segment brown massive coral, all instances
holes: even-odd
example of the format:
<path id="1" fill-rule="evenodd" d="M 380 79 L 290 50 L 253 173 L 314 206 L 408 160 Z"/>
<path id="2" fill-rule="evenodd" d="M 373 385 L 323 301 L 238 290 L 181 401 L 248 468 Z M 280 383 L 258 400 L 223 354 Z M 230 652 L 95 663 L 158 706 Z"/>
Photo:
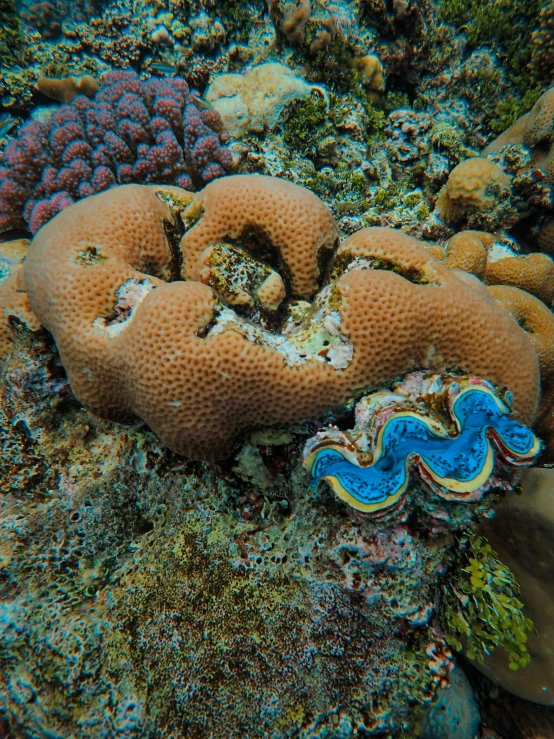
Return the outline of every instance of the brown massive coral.
<path id="1" fill-rule="evenodd" d="M 93 412 L 119 422 L 139 417 L 148 423 L 169 447 L 190 457 L 207 458 L 226 456 L 249 428 L 282 426 L 315 418 L 367 389 L 416 369 L 456 368 L 488 379 L 514 392 L 515 408 L 526 423 L 532 420 L 536 411 L 539 383 L 538 356 L 522 328 L 479 287 L 436 261 L 420 243 L 400 232 L 379 228 L 365 229 L 347 239 L 333 256 L 338 239 L 335 223 L 321 201 L 303 189 L 275 178 L 256 176 L 233 176 L 215 182 L 196 195 L 165 186 L 123 186 L 86 199 L 65 210 L 36 234 L 24 267 L 24 284 L 32 311 L 55 338 L 74 393 Z M 9 295 L 4 295 L 4 314 L 12 315 Z"/>

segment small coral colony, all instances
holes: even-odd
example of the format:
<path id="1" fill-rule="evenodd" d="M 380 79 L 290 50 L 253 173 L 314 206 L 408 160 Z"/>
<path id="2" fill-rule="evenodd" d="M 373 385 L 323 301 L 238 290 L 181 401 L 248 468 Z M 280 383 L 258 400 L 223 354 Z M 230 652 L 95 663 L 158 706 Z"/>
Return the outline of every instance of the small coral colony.
<path id="1" fill-rule="evenodd" d="M 554 735 L 554 696 L 552 556 L 554 469 L 554 3 L 540 0 L 338 0 L 48 0 L 5 0 L 0 9 L 0 575 L 0 736 L 33 738 L 280 737 L 419 737 L 453 739 L 532 737 Z"/>

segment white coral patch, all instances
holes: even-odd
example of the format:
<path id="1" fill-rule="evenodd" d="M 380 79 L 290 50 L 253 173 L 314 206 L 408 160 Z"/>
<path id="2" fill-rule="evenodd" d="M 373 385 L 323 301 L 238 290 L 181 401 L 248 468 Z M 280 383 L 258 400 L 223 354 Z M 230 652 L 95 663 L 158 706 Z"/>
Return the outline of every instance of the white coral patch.
<path id="1" fill-rule="evenodd" d="M 132 319 L 136 309 L 151 290 L 155 288 L 155 285 L 147 279 L 138 280 L 137 278 L 131 278 L 120 286 L 116 292 L 116 302 L 112 317 L 100 317 L 96 318 L 93 324 L 96 328 L 106 331 L 111 339 L 121 333 L 129 324 Z"/>
<path id="2" fill-rule="evenodd" d="M 291 367 L 312 360 L 330 364 L 336 369 L 344 369 L 353 358 L 353 346 L 340 333 L 340 314 L 336 311 L 330 311 L 324 304 L 299 328 L 286 335 L 272 333 L 244 319 L 228 308 L 222 307 L 214 325 L 210 330 L 209 335 L 216 335 L 228 330 L 235 330 L 249 341 L 272 348 L 282 354 L 286 363 Z"/>

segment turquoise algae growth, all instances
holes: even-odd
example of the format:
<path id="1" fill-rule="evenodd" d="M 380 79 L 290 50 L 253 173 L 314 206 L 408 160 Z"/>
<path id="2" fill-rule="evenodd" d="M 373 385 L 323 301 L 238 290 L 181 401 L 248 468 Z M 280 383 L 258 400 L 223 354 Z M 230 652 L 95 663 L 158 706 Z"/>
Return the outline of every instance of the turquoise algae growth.
<path id="1" fill-rule="evenodd" d="M 0 8 L 0 739 L 532 739 L 554 735 L 554 590 L 552 586 L 554 495 L 554 1 L 522 0 L 4 0 Z M 119 198 L 116 185 L 155 186 L 158 200 L 150 208 L 124 207 L 90 236 L 70 215 L 80 202 L 93 222 L 95 197 Z M 136 415 L 112 410 L 140 397 L 161 429 L 185 398 L 184 425 L 173 438 L 199 437 L 207 419 L 214 435 L 189 458 L 169 447 Z M 47 310 L 32 289 L 30 268 L 46 227 L 55 231 Z M 373 361 L 381 381 L 368 386 L 357 369 L 341 402 L 330 402 L 331 386 L 357 367 L 360 347 L 387 346 Z M 143 368 L 112 364 L 112 349 L 143 321 Z M 261 188 L 243 204 L 232 184 L 236 174 L 275 182 L 275 201 Z M 57 311 L 57 300 L 72 327 L 70 350 L 39 316 Z M 179 322 L 190 318 L 170 298 L 190 287 L 199 321 L 188 334 Z M 328 372 L 313 412 L 296 413 L 320 372 Z M 244 417 L 265 419 L 284 396 L 294 398 L 280 423 L 244 423 Z M 88 403 L 80 402 L 70 368 L 75 360 L 92 387 Z M 336 252 L 347 237 L 369 228 L 361 253 Z M 149 328 L 145 317 L 161 293 L 166 318 Z M 462 339 L 447 362 L 440 349 L 454 329 Z M 353 293 L 357 279 L 375 276 L 375 291 Z M 229 182 L 228 194 L 210 202 L 210 183 Z M 451 292 L 436 276 L 447 271 L 464 285 Z M 505 351 L 506 334 L 520 339 L 521 357 Z M 292 182 L 300 189 L 279 208 L 278 193 Z M 209 398 L 196 391 L 207 374 L 214 378 Z M 496 316 L 500 330 L 490 339 L 484 316 Z M 102 344 L 100 365 L 92 362 L 91 337 Z M 78 267 L 91 277 L 71 293 Z M 267 370 L 276 352 L 285 378 Z M 404 338 L 416 325 L 422 333 L 408 348 Z M 187 247 L 202 242 L 194 269 Z M 76 257 L 52 266 L 63 247 Z M 221 439 L 232 428 L 241 429 L 223 450 Z M 235 203 L 255 214 L 242 224 Z M 429 313 L 424 295 L 440 295 Z M 204 363 L 186 347 L 206 349 Z M 78 313 L 88 335 L 70 323 Z M 174 329 L 171 349 L 161 344 Z"/>

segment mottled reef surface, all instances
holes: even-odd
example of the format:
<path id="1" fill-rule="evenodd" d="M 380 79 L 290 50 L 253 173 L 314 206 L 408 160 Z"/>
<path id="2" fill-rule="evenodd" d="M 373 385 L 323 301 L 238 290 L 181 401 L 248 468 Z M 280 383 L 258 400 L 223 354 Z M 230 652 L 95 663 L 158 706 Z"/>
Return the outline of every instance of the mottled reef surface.
<path id="1" fill-rule="evenodd" d="M 101 739 L 421 737 L 427 739 L 525 739 L 554 736 L 554 595 L 550 576 L 553 558 L 554 358 L 554 3 L 540 0 L 359 0 L 336 2 L 309 0 L 77 0 L 4 0 L 0 5 L 0 730 L 1 739 Z M 25 262 L 41 227 L 96 193 L 130 183 L 156 185 L 169 215 L 149 231 L 152 212 L 128 211 L 140 244 L 167 241 L 166 263 L 124 257 L 147 278 L 113 285 L 112 303 L 97 313 L 111 331 L 127 331 L 153 284 L 198 282 L 198 305 L 215 295 L 199 335 L 241 335 L 253 368 L 238 376 L 245 401 L 267 418 L 276 396 L 250 394 L 259 349 L 270 351 L 278 336 L 291 366 L 317 361 L 340 374 L 357 355 L 352 335 L 391 341 L 387 357 L 404 357 L 407 326 L 398 321 L 399 297 L 429 288 L 438 273 L 456 296 L 475 290 L 475 303 L 461 298 L 448 315 L 464 317 L 451 332 L 439 309 L 421 323 L 422 346 L 413 341 L 413 358 L 373 384 L 360 383 L 343 403 L 296 423 L 251 425 L 223 461 L 193 461 L 170 450 L 140 419 L 135 400 L 161 386 L 158 416 L 149 409 L 148 422 L 163 430 L 163 404 L 175 408 L 174 387 L 149 361 L 134 394 L 113 371 L 114 386 L 104 393 L 111 366 L 104 362 L 98 402 L 71 391 L 68 345 L 41 327 L 56 297 L 39 304 Z M 481 300 L 494 319 L 499 307 L 513 318 L 505 333 L 528 348 L 527 422 L 543 443 L 538 470 L 513 472 L 514 456 L 494 437 L 494 461 L 470 493 L 453 491 L 419 460 L 410 462 L 410 483 L 374 509 L 356 503 L 349 476 L 310 486 L 310 452 L 324 446 L 366 463 L 380 442 L 388 402 L 455 437 L 461 427 L 447 402 L 448 388 L 472 384 L 509 403 L 505 385 L 481 385 L 470 340 L 457 361 L 441 362 L 435 336 L 487 336 L 481 315 L 467 314 Z M 216 184 L 236 175 L 267 175 L 301 186 L 322 200 L 293 192 L 280 210 L 263 187 L 249 202 L 264 203 L 263 228 L 224 229 L 192 277 L 184 242 L 204 216 L 231 223 L 239 193 Z M 221 388 L 209 396 L 188 394 L 215 431 L 209 454 L 197 453 L 190 427 L 186 441 L 200 459 L 211 456 L 243 410 L 228 401 L 228 367 L 221 367 Z M 349 290 L 370 269 L 401 290 L 377 296 L 344 335 Z M 299 287 L 291 252 L 316 239 L 311 288 Z M 104 243 L 89 244 L 84 233 L 78 259 L 82 267 L 104 270 Z M 185 365 L 191 388 L 213 369 L 211 361 Z M 106 419 L 120 402 L 137 412 L 124 426 Z M 513 355 L 501 360 L 506 377 L 518 376 L 523 360 Z M 109 248 L 117 250 L 118 220 L 105 224 Z M 308 228 L 290 204 L 297 195 L 310 219 Z M 81 305 L 100 296 L 100 283 L 92 282 Z M 174 382 L 175 355 L 159 353 Z M 307 373 L 297 393 L 313 394 Z M 492 342 L 481 353 L 495 367 Z M 75 333 L 80 358 L 88 351 Z"/>

